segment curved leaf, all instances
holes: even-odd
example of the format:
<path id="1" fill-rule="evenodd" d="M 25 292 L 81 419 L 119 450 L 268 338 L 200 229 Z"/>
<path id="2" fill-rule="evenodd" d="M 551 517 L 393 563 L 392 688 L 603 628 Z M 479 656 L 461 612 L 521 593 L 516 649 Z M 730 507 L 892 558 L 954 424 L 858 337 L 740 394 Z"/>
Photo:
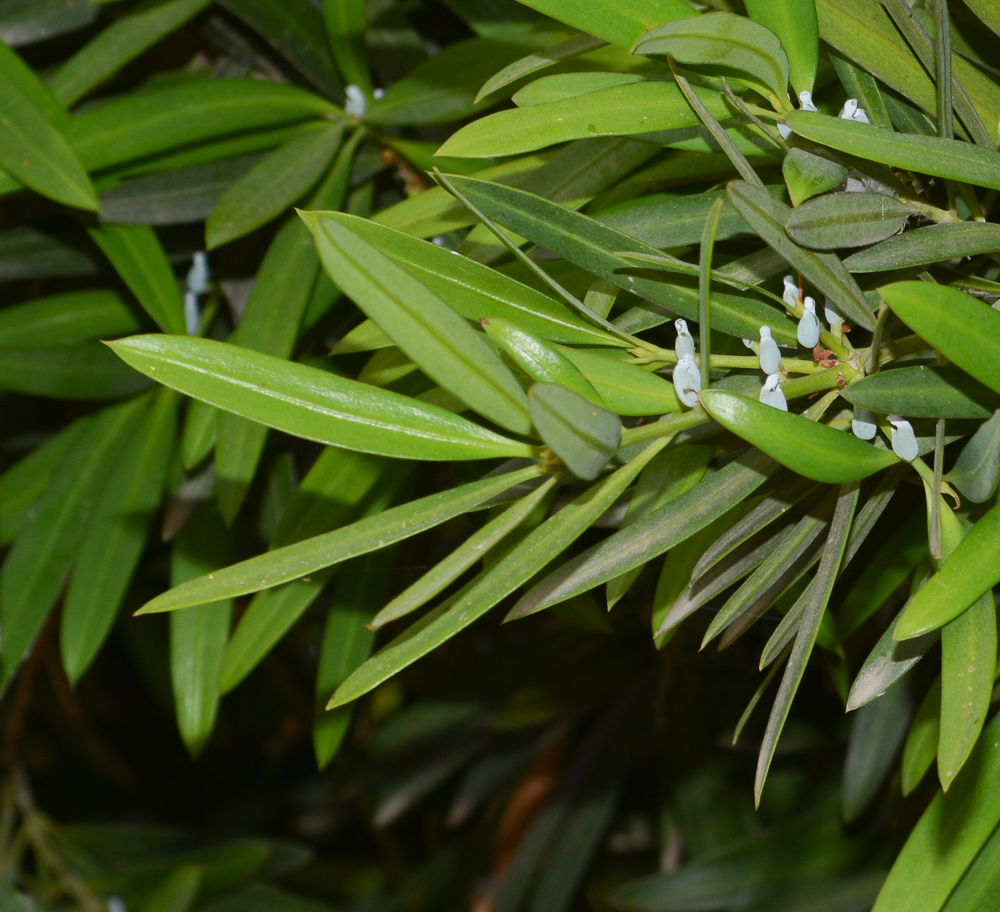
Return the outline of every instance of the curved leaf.
<path id="1" fill-rule="evenodd" d="M 847 401 L 866 409 L 884 414 L 897 414 L 912 418 L 988 419 L 1000 405 L 1000 395 L 979 383 L 959 368 L 952 366 L 922 365 L 883 371 L 848 385 L 841 394 Z"/>
<path id="2" fill-rule="evenodd" d="M 948 260 L 959 257 L 969 257 L 985 253 L 992 253 L 1000 248 L 1000 226 L 982 222 L 954 222 L 918 228 L 888 239 L 866 250 L 858 252 L 845 259 L 845 266 L 854 273 L 866 273 L 914 267 Z"/>
<path id="3" fill-rule="evenodd" d="M 577 477 L 589 480 L 596 478 L 617 450 L 621 436 L 622 427 L 619 418 L 611 412 L 593 404 L 569 389 L 550 383 L 538 383 L 531 387 L 528 394 L 528 407 L 533 422 L 543 440 Z"/>
<path id="4" fill-rule="evenodd" d="M 818 65 L 819 51 L 819 41 L 817 12 L 814 0 L 744 0 L 747 10 L 751 18 L 765 26 L 778 37 L 787 56 L 789 68 L 789 79 L 796 93 L 813 90 Z"/>
<path id="5" fill-rule="evenodd" d="M 912 207 L 886 194 L 870 192 L 845 192 L 825 195 L 803 203 L 791 211 L 786 222 L 786 229 L 793 240 L 807 247 L 826 250 L 844 247 L 860 247 L 876 243 L 897 233 L 904 227 L 907 218 L 913 211 Z"/>

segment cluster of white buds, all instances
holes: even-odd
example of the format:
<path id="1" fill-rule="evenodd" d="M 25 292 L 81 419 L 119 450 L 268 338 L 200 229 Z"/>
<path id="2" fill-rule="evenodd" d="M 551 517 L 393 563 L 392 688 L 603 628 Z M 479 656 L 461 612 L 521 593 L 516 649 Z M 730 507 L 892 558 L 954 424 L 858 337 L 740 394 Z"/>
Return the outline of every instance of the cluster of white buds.
<path id="1" fill-rule="evenodd" d="M 676 394 L 680 402 L 689 407 L 694 407 L 698 402 L 698 394 L 701 389 L 701 374 L 695 359 L 696 352 L 693 338 L 684 319 L 676 319 L 675 326 L 677 337 L 675 343 L 675 353 L 678 359 L 673 371 L 673 382 Z"/>

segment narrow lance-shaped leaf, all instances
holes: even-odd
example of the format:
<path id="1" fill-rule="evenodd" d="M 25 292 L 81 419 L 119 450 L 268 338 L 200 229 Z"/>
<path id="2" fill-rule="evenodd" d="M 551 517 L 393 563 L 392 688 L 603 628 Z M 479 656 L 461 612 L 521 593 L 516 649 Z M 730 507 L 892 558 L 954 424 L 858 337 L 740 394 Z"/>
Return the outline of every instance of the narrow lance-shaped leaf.
<path id="1" fill-rule="evenodd" d="M 346 84 L 357 86 L 366 98 L 372 94 L 372 83 L 367 60 L 366 36 L 367 26 L 367 12 L 364 0 L 323 0 L 323 12 L 327 35 L 335 64 Z"/>
<path id="2" fill-rule="evenodd" d="M 530 433 L 531 427 L 524 393 L 512 375 L 482 338 L 448 305 L 391 260 L 340 222 L 325 218 L 320 214 L 305 215 L 307 225 L 313 233 L 322 262 L 335 283 L 359 305 L 428 376 L 485 416 L 518 433 Z"/>
<path id="3" fill-rule="evenodd" d="M 577 34 L 541 51 L 528 55 L 503 68 L 484 83 L 476 98 L 476 102 L 525 76 L 563 60 L 578 56 L 606 45 L 604 40 L 587 35 Z"/>
<path id="4" fill-rule="evenodd" d="M 892 451 L 879 449 L 854 437 L 799 415 L 775 409 L 741 395 L 718 390 L 706 390 L 700 394 L 703 407 L 720 424 L 799 474 L 817 481 L 834 484 L 860 480 L 899 461 Z"/>
<path id="5" fill-rule="evenodd" d="M 995 391 L 1000 393 L 1000 313 L 984 303 L 956 289 L 931 283 L 915 281 L 895 283 L 880 290 L 889 307 L 922 338 L 969 374 Z"/>
<path id="6" fill-rule="evenodd" d="M 440 460 L 533 455 L 532 447 L 500 436 L 450 412 L 395 393 L 341 378 L 320 370 L 212 340 L 183 337 L 149 335 L 109 344 L 120 357 L 139 371 L 165 385 L 210 404 L 293 435 L 339 447 L 397 457 Z"/>
<path id="7" fill-rule="evenodd" d="M 654 25 L 675 19 L 696 15 L 696 11 L 681 0 L 652 0 L 639 6 L 627 0 L 610 0 L 596 5 L 584 0 L 528 0 L 526 5 L 584 32 L 625 48 L 630 48 L 641 35 Z"/>
<path id="8" fill-rule="evenodd" d="M 81 209 L 95 211 L 99 208 L 95 191 L 82 163 L 66 138 L 15 82 L 6 70 L 0 68 L 0 92 L 5 100 L 0 115 L 0 165 L 14 181 L 58 202 Z"/>
<path id="9" fill-rule="evenodd" d="M 168 611 L 258 591 L 298 579 L 318 570 L 410 537 L 474 508 L 520 483 L 536 477 L 541 473 L 537 466 L 529 467 L 486 478 L 388 510 L 340 529 L 280 548 L 184 584 L 148 602 L 139 613 Z"/>
<path id="10" fill-rule="evenodd" d="M 751 18 L 765 26 L 778 37 L 787 56 L 790 82 L 797 93 L 804 91 L 811 92 L 814 85 L 818 64 L 819 52 L 819 40 L 817 14 L 814 0 L 746 0 L 746 8 Z"/>
<path id="11" fill-rule="evenodd" d="M 778 741 L 819 632 L 820 624 L 839 572 L 858 498 L 858 484 L 854 482 L 842 486 L 830 528 L 828 539 L 816 575 L 810 587 L 802 618 L 768 722 L 760 752 L 755 780 L 755 803 L 759 806 L 764 785 Z"/>
<path id="12" fill-rule="evenodd" d="M 973 379 L 959 368 L 952 366 L 921 365 L 881 371 L 846 387 L 842 395 L 848 402 L 876 412 L 904 415 L 910 418 L 940 418 L 979 419 L 989 418 L 1000 405 L 1000 395 Z"/>
<path id="13" fill-rule="evenodd" d="M 945 261 L 958 257 L 974 256 L 984 253 L 991 253 L 1000 247 L 1000 228 L 993 224 L 982 222 L 951 222 L 942 224 L 925 226 L 887 239 L 874 246 L 851 255 L 845 261 L 845 267 L 856 273 L 866 273 L 907 268 Z"/>
<path id="14" fill-rule="evenodd" d="M 830 250 L 842 247 L 861 247 L 876 243 L 894 235 L 904 227 L 907 217 L 914 213 L 913 207 L 886 194 L 870 192 L 844 192 L 825 195 L 805 202 L 791 211 L 786 222 L 787 233 L 796 243 L 815 249 Z"/>
<path id="15" fill-rule="evenodd" d="M 622 425 L 617 415 L 591 403 L 575 392 L 552 383 L 537 383 L 528 390 L 528 407 L 533 423 L 542 439 L 577 477 L 589 480 L 596 478 L 617 450 L 621 437 Z"/>
<path id="16" fill-rule="evenodd" d="M 632 48 L 636 54 L 664 54 L 685 65 L 719 67 L 732 71 L 754 84 L 767 96 L 771 96 L 782 102 L 786 101 L 789 76 L 789 63 L 783 47 L 774 32 L 750 19 L 727 12 L 715 12 L 697 17 L 682 19 L 656 26 L 641 37 Z"/>

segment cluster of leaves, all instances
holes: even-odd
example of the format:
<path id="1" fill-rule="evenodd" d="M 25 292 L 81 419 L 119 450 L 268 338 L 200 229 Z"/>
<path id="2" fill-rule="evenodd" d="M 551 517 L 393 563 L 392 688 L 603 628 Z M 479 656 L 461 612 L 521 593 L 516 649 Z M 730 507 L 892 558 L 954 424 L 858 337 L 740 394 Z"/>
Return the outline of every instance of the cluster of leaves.
<path id="1" fill-rule="evenodd" d="M 0 271 L 26 299 L 0 312 L 0 384 L 17 394 L 115 402 L 79 411 L 0 477 L 2 685 L 10 684 L 60 598 L 59 651 L 69 681 L 79 681 L 109 635 L 146 551 L 142 590 L 158 589 L 150 522 L 162 505 L 172 587 L 146 601 L 139 614 L 169 613 L 170 672 L 180 735 L 196 754 L 213 732 L 220 695 L 235 689 L 314 605 L 326 605 L 315 680 L 314 752 L 324 768 L 342 748 L 358 697 L 399 700 L 398 680 L 448 656 L 476 620 L 517 594 L 487 654 L 453 672 L 454 701 L 414 701 L 371 739 L 375 826 L 386 827 L 461 772 L 446 821 L 458 829 L 478 814 L 511 843 L 495 861 L 484 901 L 494 910 L 567 910 L 654 755 L 667 669 L 698 641 L 755 663 L 763 677 L 742 716 L 728 719 L 734 746 L 776 677 L 780 682 L 760 741 L 753 798 L 781 824 L 768 829 L 733 812 L 731 768 L 715 765 L 666 789 L 659 866 L 606 865 L 589 892 L 592 903 L 632 910 L 707 908 L 812 909 L 819 889 L 833 910 L 971 911 L 1000 886 L 1000 721 L 986 722 L 996 690 L 1000 448 L 1000 229 L 988 220 L 1000 185 L 1000 85 L 989 62 L 1000 22 L 988 1 L 763 0 L 703 9 L 682 0 L 526 0 L 526 6 L 454 0 L 447 6 L 474 34 L 399 72 L 426 48 L 394 4 L 260 0 L 154 2 L 127 8 L 0 2 L 0 37 L 13 46 L 110 19 L 41 78 L 10 48 L 0 51 L 5 92 L 2 191 L 17 202 L 18 223 L 0 236 Z M 779 750 L 800 743 L 789 715 L 812 664 L 825 671 L 827 701 L 854 712 L 838 800 L 769 773 Z M 936 759 L 939 787 L 897 858 L 870 849 L 880 825 L 848 831 L 841 825 L 918 788 Z M 186 22 L 202 26 L 216 49 L 134 84 L 128 65 Z M 420 873 L 426 906 L 447 908 L 472 856 L 450 841 Z M 524 674 L 520 626 L 545 642 L 552 669 Z M 533 781 L 548 776 L 545 803 L 520 823 Z M 652 837 L 618 827 L 610 843 L 649 849 Z M 419 578 L 385 572 L 403 553 L 419 556 Z M 498 821 L 485 812 L 520 782 Z M 34 298 L 38 280 L 72 289 Z M 557 616 L 557 633 L 521 619 Z"/>

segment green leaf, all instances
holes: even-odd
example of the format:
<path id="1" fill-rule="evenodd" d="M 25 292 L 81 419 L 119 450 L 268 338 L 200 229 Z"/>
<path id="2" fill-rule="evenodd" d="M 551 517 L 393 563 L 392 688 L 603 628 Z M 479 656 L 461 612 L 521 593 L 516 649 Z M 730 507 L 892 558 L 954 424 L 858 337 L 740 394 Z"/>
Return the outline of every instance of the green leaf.
<path id="1" fill-rule="evenodd" d="M 759 806 L 764 785 L 783 728 L 817 638 L 822 620 L 841 566 L 858 498 L 859 485 L 854 481 L 841 486 L 828 537 L 815 577 L 803 595 L 804 605 L 796 636 L 767 725 L 759 755 L 755 780 L 755 804 Z"/>
<path id="2" fill-rule="evenodd" d="M 318 570 L 410 537 L 474 508 L 520 483 L 535 477 L 541 472 L 536 466 L 521 469 L 487 478 L 393 508 L 340 529 L 294 544 L 286 546 L 185 584 L 150 601 L 141 609 L 140 613 L 168 611 L 254 592 L 298 579 Z"/>
<path id="3" fill-rule="evenodd" d="M 939 676 L 932 683 L 919 707 L 910 727 L 904 748 L 901 767 L 901 789 L 904 796 L 910 795 L 920 783 L 936 757 L 940 723 L 941 689 Z"/>
<path id="4" fill-rule="evenodd" d="M 991 2 L 991 0 L 965 0 L 966 5 L 995 33 L 1000 34 L 1000 11 Z"/>
<path id="5" fill-rule="evenodd" d="M 87 229 L 89 233 L 142 306 L 164 332 L 182 334 L 186 331 L 183 302 L 178 283 L 166 254 L 154 230 L 147 225 L 103 225 Z"/>
<path id="6" fill-rule="evenodd" d="M 625 136 L 699 126 L 700 121 L 675 83 L 657 80 L 645 80 L 611 87 L 558 101 L 501 111 L 476 120 L 454 133 L 438 150 L 438 155 L 462 158 L 479 158 L 511 155 L 540 149 L 573 139 L 586 139 L 602 136 Z M 696 93 L 715 117 L 724 119 L 732 114 L 718 93 L 700 89 Z"/>
<path id="7" fill-rule="evenodd" d="M 141 9 L 119 19 L 104 29 L 58 68 L 49 83 L 49 87 L 60 104 L 70 107 L 122 67 L 208 7 L 211 0 L 166 0 L 152 6 Z"/>
<path id="8" fill-rule="evenodd" d="M 69 0 L 8 0 L 0 10 L 0 41 L 12 47 L 37 42 L 87 26 L 100 14 L 100 7 L 95 4 L 82 4 Z"/>
<path id="9" fill-rule="evenodd" d="M 208 249 L 219 247 L 247 234 L 277 217 L 302 198 L 326 170 L 335 156 L 343 135 L 343 125 L 332 123 L 292 140 L 255 165 L 223 194 L 206 222 L 206 242 Z"/>
<path id="10" fill-rule="evenodd" d="M 178 398 L 171 390 L 159 389 L 118 459 L 116 466 L 116 483 L 108 485 L 96 506 L 78 555 L 63 607 L 60 631 L 60 651 L 63 667 L 71 683 L 76 683 L 88 668 L 110 632 L 146 543 L 148 529 L 153 513 L 159 505 L 174 444 Z"/>
<path id="11" fill-rule="evenodd" d="M 568 358 L 556 349 L 507 320 L 485 317 L 480 321 L 488 337 L 533 380 L 539 383 L 557 384 L 576 393 L 592 404 L 603 409 L 604 401 L 591 384 Z"/>
<path id="12" fill-rule="evenodd" d="M 992 417 L 979 428 L 963 449 L 952 469 L 944 477 L 958 489 L 963 496 L 975 503 L 983 503 L 989 500 L 996 491 L 1000 475 L 1000 409 Z"/>
<path id="13" fill-rule="evenodd" d="M 108 344 L 124 361 L 156 381 L 222 409 L 303 438 L 355 450 L 407 458 L 447 460 L 532 455 L 533 448 L 498 435 L 449 412 L 391 392 L 335 376 L 324 371 L 210 340 L 185 337 L 146 335 Z"/>
<path id="14" fill-rule="evenodd" d="M 33 69 L 9 46 L 10 42 L 4 43 L 5 38 L 0 43 L 0 70 L 6 79 L 13 83 L 51 123 L 62 126 L 70 117 L 65 109 L 54 97 L 48 85 L 42 81 Z"/>
<path id="15" fill-rule="evenodd" d="M 965 142 L 931 136 L 893 133 L 876 126 L 810 112 L 793 111 L 786 115 L 786 121 L 796 134 L 839 151 L 890 166 L 1000 190 L 1000 154 Z"/>
<path id="16" fill-rule="evenodd" d="M 641 297 L 660 305 L 687 319 L 697 321 L 699 310 L 697 287 L 631 275 L 623 271 L 636 268 L 618 253 L 640 253 L 658 257 L 660 251 L 621 232 L 601 224 L 593 219 L 526 192 L 468 177 L 449 177 L 450 182 L 465 196 L 490 217 L 505 227 L 556 253 L 581 268 Z M 783 314 L 766 304 L 746 297 L 716 293 L 713 297 L 713 325 L 718 331 L 739 337 L 756 337 L 761 324 L 770 325 L 776 341 L 794 344 L 795 327 Z"/>
<path id="17" fill-rule="evenodd" d="M 219 701 L 219 673 L 229 631 L 233 606 L 232 598 L 194 607 L 184 612 L 175 612 L 170 617 L 170 668 L 178 727 L 183 741 L 194 757 L 200 753 L 214 727 Z M 171 554 L 171 584 L 176 587 L 226 563 L 230 550 L 230 534 L 217 514 L 204 506 L 185 526 L 174 542 Z"/>
<path id="18" fill-rule="evenodd" d="M 854 820 L 867 808 L 884 784 L 894 764 L 907 732 L 912 711 L 912 701 L 906 685 L 892 688 L 887 695 L 865 706 L 855 715 L 848 744 L 841 789 L 842 814 L 846 822 Z"/>
<path id="19" fill-rule="evenodd" d="M 847 178 L 848 169 L 841 163 L 799 148 L 793 148 L 786 156 L 782 165 L 782 171 L 793 205 L 798 206 L 809 198 L 833 189 L 839 185 Z"/>
<path id="20" fill-rule="evenodd" d="M 526 5 L 583 32 L 627 49 L 644 33 L 654 25 L 680 18 L 696 15 L 696 11 L 681 0 L 654 0 L 638 5 L 630 0 L 608 0 L 598 5 L 584 0 L 527 0 Z"/>
<path id="21" fill-rule="evenodd" d="M 124 443 L 133 437 L 146 404 L 143 398 L 102 410 L 70 445 L 39 502 L 31 520 L 8 553 L 0 571 L 0 620 L 5 632 L 0 646 L 3 687 L 9 683 L 42 626 L 76 556 L 90 517 Z"/>
<path id="22" fill-rule="evenodd" d="M 857 481 L 900 461 L 891 451 L 879 449 L 852 436 L 796 414 L 775 409 L 741 395 L 720 390 L 705 390 L 700 394 L 703 407 L 719 423 L 797 473 L 813 480 L 833 484 Z"/>
<path id="23" fill-rule="evenodd" d="M 332 59 L 322 16 L 317 5 L 306 0 L 220 0 L 221 5 L 243 20 L 304 76 L 327 95 L 338 96 L 344 92 Z"/>
<path id="24" fill-rule="evenodd" d="M 786 100 L 789 77 L 789 62 L 781 43 L 772 31 L 750 19 L 725 12 L 714 12 L 700 16 L 676 20 L 655 26 L 643 35 L 634 45 L 633 54 L 664 54 L 687 66 L 711 68 L 713 74 L 720 70 L 734 74 L 749 82 L 767 97 L 772 96 L 782 102 Z"/>
<path id="25" fill-rule="evenodd" d="M 97 289 L 76 291 L 53 295 L 4 308 L 0 313 L 0 350 L 31 350 L 43 339 L 47 346 L 68 345 L 91 340 L 112 338 L 137 332 L 142 326 L 135 314 L 115 291 Z"/>
<path id="26" fill-rule="evenodd" d="M 966 767 L 956 778 L 949 792 L 937 794 L 915 827 L 895 862 L 872 912 L 939 912 L 1000 821 L 1000 715 L 990 723 Z"/>
<path id="27" fill-rule="evenodd" d="M 66 136 L 84 166 L 91 171 L 104 169 L 230 135 L 337 115 L 337 109 L 329 101 L 295 86 L 253 79 L 201 79 L 195 81 L 127 95 L 87 111 L 73 118 L 66 127 Z"/>
<path id="28" fill-rule="evenodd" d="M 372 82 L 367 60 L 366 33 L 368 24 L 365 0 L 323 0 L 323 15 L 328 39 L 334 62 L 345 84 L 358 86 L 367 99 L 372 93 Z"/>
<path id="29" fill-rule="evenodd" d="M 328 705 L 332 708 L 352 701 L 391 677 L 464 629 L 538 572 L 562 552 L 617 500 L 662 445 L 654 442 L 630 462 L 587 489 L 573 501 L 532 531 L 490 568 L 437 610 L 430 613 L 377 653 L 349 677 L 338 689 Z"/>
<path id="30" fill-rule="evenodd" d="M 915 267 L 961 257 L 973 256 L 984 253 L 993 253 L 1000 245 L 1000 226 L 980 222 L 962 223 L 955 222 L 918 228 L 888 239 L 866 250 L 857 252 L 845 260 L 845 266 L 853 272 L 860 273 L 876 272 Z"/>
<path id="31" fill-rule="evenodd" d="M 875 79 L 864 69 L 857 66 L 845 57 L 828 47 L 827 53 L 835 71 L 848 97 L 858 98 L 860 108 L 864 109 L 871 123 L 886 129 L 892 129 L 892 122 L 884 100 Z"/>
<path id="32" fill-rule="evenodd" d="M 313 732 L 313 742 L 318 768 L 325 769 L 337 752 L 347 734 L 354 712 L 354 707 L 343 707 L 327 712 L 325 706 L 329 696 L 371 653 L 378 632 L 368 624 L 383 601 L 389 576 L 383 572 L 387 556 L 383 551 L 359 559 L 339 581 L 326 618 L 315 685 L 315 710 Z"/>
<path id="33" fill-rule="evenodd" d="M 530 433 L 525 396 L 513 376 L 483 339 L 447 304 L 377 249 L 340 222 L 315 214 L 306 214 L 306 224 L 313 233 L 324 267 L 335 283 L 359 305 L 429 377 L 485 416 L 518 433 Z"/>
<path id="34" fill-rule="evenodd" d="M 819 39 L 817 15 L 814 0 L 747 0 L 746 7 L 751 18 L 765 26 L 778 37 L 787 55 L 790 81 L 796 93 L 813 90 L 819 58 Z"/>
<path id="35" fill-rule="evenodd" d="M 843 314 L 862 327 L 869 329 L 874 328 L 874 317 L 867 301 L 854 279 L 838 258 L 834 254 L 815 253 L 799 246 L 789 238 L 784 227 L 790 215 L 791 210 L 766 192 L 742 181 L 734 181 L 727 188 L 730 200 L 746 221 L 761 237 L 770 246 L 834 303 Z"/>
<path id="36" fill-rule="evenodd" d="M 0 90 L 5 100 L 0 116 L 0 165 L 16 182 L 58 202 L 81 209 L 96 211 L 98 207 L 96 194 L 83 165 L 68 140 L 36 105 L 32 98 L 21 89 L 5 68 L 0 68 Z"/>
<path id="37" fill-rule="evenodd" d="M 1000 393 L 1000 313 L 981 301 L 950 287 L 916 281 L 895 283 L 880 289 L 887 305 L 917 334 L 967 373 L 995 391 Z"/>
<path id="38" fill-rule="evenodd" d="M 524 496 L 480 528 L 447 557 L 441 561 L 381 609 L 370 622 L 372 628 L 379 628 L 421 607 L 442 591 L 527 519 L 539 506 L 551 492 L 555 484 L 555 479 L 549 479 L 533 492 Z"/>
<path id="39" fill-rule="evenodd" d="M 29 395 L 67 399 L 113 399 L 131 395 L 147 387 L 149 383 L 117 359 L 100 342 L 86 342 L 77 344 L 30 350 L 0 350 L 0 388 Z"/>
<path id="40" fill-rule="evenodd" d="M 599 38 L 595 38 L 589 35 L 577 34 L 545 49 L 522 57 L 501 69 L 493 75 L 482 85 L 475 99 L 476 103 L 487 96 L 537 71 L 560 61 L 572 58 L 605 46 L 606 42 Z"/>
<path id="41" fill-rule="evenodd" d="M 982 419 L 990 417 L 1000 405 L 1000 396 L 954 366 L 921 365 L 883 371 L 846 386 L 842 395 L 849 402 L 878 413 L 904 415 L 911 418 L 939 418 Z"/>
<path id="42" fill-rule="evenodd" d="M 803 203 L 791 211 L 786 222 L 786 229 L 793 241 L 813 249 L 831 250 L 842 247 L 859 247 L 877 243 L 899 232 L 905 226 L 907 217 L 915 212 L 913 207 L 889 195 L 872 192 L 842 192 L 821 196 Z"/>
<path id="43" fill-rule="evenodd" d="M 192 400 L 188 406 L 182 434 L 181 450 L 183 463 L 186 469 L 191 470 L 205 459 L 215 446 L 217 437 L 219 411 L 206 403 L 198 400 Z"/>
<path id="44" fill-rule="evenodd" d="M 974 912 L 987 908 L 1000 887 L 1000 827 L 991 835 L 963 876 L 943 907 L 941 912 Z M 1000 20 L 996 24 L 1000 26 Z"/>
<path id="45" fill-rule="evenodd" d="M 897 639 L 906 640 L 934 630 L 955 619 L 994 587 L 1000 580 L 1000 562 L 996 559 L 1000 549 L 1000 506 L 995 506 L 977 521 L 974 526 L 945 561 L 939 570 L 907 605 L 895 633 Z"/>
<path id="46" fill-rule="evenodd" d="M 514 619 L 528 615 L 564 601 L 644 564 L 686 540 L 732 508 L 759 487 L 777 468 L 776 463 L 758 451 L 752 451 L 715 473 L 706 475 L 700 484 L 624 528 L 546 576 L 517 602 L 507 618 Z"/>
<path id="47" fill-rule="evenodd" d="M 618 417 L 613 413 L 594 405 L 573 391 L 551 383 L 537 383 L 528 390 L 528 406 L 532 421 L 543 440 L 576 476 L 588 480 L 596 478 L 617 450 L 621 436 L 622 425 Z"/>
<path id="48" fill-rule="evenodd" d="M 431 243 L 413 238 L 402 232 L 381 226 L 371 221 L 340 213 L 326 213 L 324 218 L 343 225 L 398 264 L 465 318 L 476 323 L 485 317 L 495 317 L 511 321 L 522 329 L 548 341 L 577 345 L 598 345 L 626 347 L 628 343 L 593 325 L 558 301 L 493 269 Z M 435 193 L 437 189 L 426 191 L 417 198 Z"/>

